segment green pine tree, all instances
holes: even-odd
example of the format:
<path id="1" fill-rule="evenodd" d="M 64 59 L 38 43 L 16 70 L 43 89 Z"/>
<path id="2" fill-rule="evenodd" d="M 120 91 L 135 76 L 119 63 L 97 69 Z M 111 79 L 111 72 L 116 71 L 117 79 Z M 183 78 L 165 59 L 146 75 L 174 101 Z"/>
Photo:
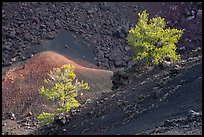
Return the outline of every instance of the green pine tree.
<path id="1" fill-rule="evenodd" d="M 88 90 L 89 88 L 89 84 L 82 81 L 80 83 L 78 79 L 76 79 L 76 75 L 74 72 L 75 67 L 73 65 L 67 64 L 68 65 L 64 65 L 60 68 L 57 68 L 52 71 L 51 70 L 49 74 L 49 78 L 44 80 L 44 85 L 46 86 L 41 86 L 39 93 L 40 94 L 47 98 L 48 100 L 57 102 L 58 106 L 57 111 L 56 109 L 55 113 L 47 113 L 43 112 L 43 113 L 38 115 L 37 118 L 43 126 L 44 125 L 50 123 L 54 121 L 54 117 L 59 114 L 64 112 L 68 112 L 71 108 L 77 107 L 81 104 L 74 98 L 78 95 L 78 91 L 83 89 L 84 90 Z"/>
<path id="2" fill-rule="evenodd" d="M 180 55 L 176 53 L 176 48 L 177 50 L 176 44 L 182 35 L 184 30 L 165 28 L 166 24 L 166 23 L 163 18 L 159 17 L 153 18 L 149 20 L 149 15 L 146 11 L 146 10 L 141 13 L 138 13 L 139 19 L 139 20 L 135 28 L 130 29 L 129 32 L 127 40 L 128 40 L 128 44 L 132 46 L 133 47 L 136 54 L 135 55 L 133 59 L 137 61 L 143 60 L 146 64 L 150 65 L 157 64 L 164 61 L 167 57 L 172 61 L 176 61 L 180 59 Z"/>

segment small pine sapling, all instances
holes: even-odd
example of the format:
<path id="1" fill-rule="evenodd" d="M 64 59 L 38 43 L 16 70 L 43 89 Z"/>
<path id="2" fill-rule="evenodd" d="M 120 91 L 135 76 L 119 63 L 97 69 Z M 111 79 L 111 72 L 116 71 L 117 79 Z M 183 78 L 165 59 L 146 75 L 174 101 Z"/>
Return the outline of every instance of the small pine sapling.
<path id="1" fill-rule="evenodd" d="M 45 86 L 41 86 L 39 93 L 40 94 L 47 98 L 49 101 L 53 101 L 57 102 L 58 106 L 57 110 L 53 113 L 49 113 L 43 112 L 44 113 L 38 115 L 37 118 L 41 124 L 42 125 L 44 125 L 50 123 L 54 121 L 54 117 L 61 113 L 68 112 L 71 108 L 78 107 L 80 104 L 76 99 L 79 90 L 87 90 L 90 88 L 89 87 L 88 83 L 81 81 L 80 83 L 78 79 L 76 79 L 76 75 L 74 72 L 75 67 L 73 65 L 67 64 L 68 65 L 64 65 L 60 68 L 57 68 L 52 71 L 51 70 L 49 74 L 49 78 L 44 80 L 44 82 Z"/>

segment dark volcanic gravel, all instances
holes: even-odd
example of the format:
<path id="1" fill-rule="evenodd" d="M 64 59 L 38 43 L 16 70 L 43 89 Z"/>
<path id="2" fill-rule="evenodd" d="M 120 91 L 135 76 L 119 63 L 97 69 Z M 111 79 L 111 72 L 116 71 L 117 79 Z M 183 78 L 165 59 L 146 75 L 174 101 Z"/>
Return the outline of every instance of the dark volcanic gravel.
<path id="1" fill-rule="evenodd" d="M 202 80 L 202 56 L 190 58 L 188 61 L 182 61 L 177 65 L 173 65 L 166 68 L 161 71 L 160 68 L 150 68 L 144 69 L 132 68 L 127 70 L 122 70 L 128 77 L 127 82 L 128 84 L 118 88 L 109 94 L 105 94 L 96 101 L 86 105 L 74 114 L 70 113 L 66 115 L 68 118 L 66 122 L 57 122 L 41 128 L 30 134 L 38 134 L 77 135 L 83 134 L 90 135 L 114 135 L 118 134 L 123 135 L 148 134 L 202 134 Z M 119 81 L 124 79 L 118 79 Z"/>
<path id="2" fill-rule="evenodd" d="M 201 135 L 202 133 L 202 112 L 200 113 L 193 111 L 195 110 L 190 110 L 187 115 L 182 117 L 176 118 L 170 120 L 166 120 L 164 123 L 160 125 L 155 129 L 151 131 L 147 131 L 142 133 L 138 133 L 141 135 L 199 135 L 197 134 Z"/>
<path id="3" fill-rule="evenodd" d="M 95 50 L 97 63 L 98 66 L 110 69 L 125 67 L 134 63 L 131 59 L 133 53 L 130 46 L 127 44 L 126 39 L 128 30 L 136 24 L 138 16 L 137 13 L 140 11 L 146 10 L 150 13 L 150 17 L 158 16 L 165 17 L 168 24 L 168 26 L 175 27 L 181 29 L 186 29 L 183 36 L 178 44 L 178 52 L 187 55 L 188 51 L 197 47 L 201 47 L 202 43 L 201 35 L 202 33 L 202 3 L 198 2 L 180 2 L 162 3 L 154 2 L 156 3 L 128 2 L 91 2 L 49 2 L 6 2 L 2 4 L 2 65 L 7 66 L 17 61 L 24 60 L 31 57 L 33 53 L 29 52 L 25 55 L 26 51 L 34 45 L 40 44 L 41 40 L 54 38 L 56 33 L 63 29 L 70 30 L 80 34 L 83 38 L 93 44 Z"/>

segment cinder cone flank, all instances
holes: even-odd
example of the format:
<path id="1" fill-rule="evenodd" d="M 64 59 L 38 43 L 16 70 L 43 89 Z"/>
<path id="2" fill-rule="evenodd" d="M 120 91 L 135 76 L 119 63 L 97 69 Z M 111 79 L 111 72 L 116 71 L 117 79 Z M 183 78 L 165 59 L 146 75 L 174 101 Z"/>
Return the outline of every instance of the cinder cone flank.
<path id="1" fill-rule="evenodd" d="M 112 74 L 112 71 L 102 70 L 84 67 L 65 57 L 55 52 L 50 51 L 46 51 L 35 55 L 35 56 L 26 62 L 25 67 L 19 69 L 15 68 L 7 72 L 3 75 L 2 84 L 2 107 L 3 113 L 10 111 L 20 113 L 25 113 L 25 111 L 36 111 L 36 113 L 46 110 L 53 110 L 49 107 L 41 107 L 47 103 L 38 93 L 39 89 L 42 84 L 45 77 L 47 77 L 47 73 L 54 68 L 60 67 L 65 64 L 71 64 L 75 66 L 75 72 L 78 79 L 88 82 L 90 86 L 90 91 L 86 92 L 85 98 L 89 97 L 90 98 L 99 94 L 105 91 L 110 91 L 112 86 L 111 78 Z"/>

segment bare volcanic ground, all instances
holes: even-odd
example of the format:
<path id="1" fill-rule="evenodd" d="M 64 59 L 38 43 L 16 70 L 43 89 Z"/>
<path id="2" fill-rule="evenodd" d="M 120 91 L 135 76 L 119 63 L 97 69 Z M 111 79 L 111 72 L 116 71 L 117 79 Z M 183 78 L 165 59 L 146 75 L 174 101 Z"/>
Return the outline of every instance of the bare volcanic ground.
<path id="1" fill-rule="evenodd" d="M 44 99 L 38 94 L 39 89 L 50 70 L 57 67 L 60 67 L 65 64 L 71 64 L 75 66 L 75 72 L 79 80 L 83 80 L 89 83 L 90 87 L 90 91 L 80 91 L 84 94 L 78 98 L 82 102 L 88 99 L 96 98 L 101 94 L 105 92 L 111 92 L 112 83 L 111 81 L 112 71 L 102 70 L 91 68 L 86 68 L 55 52 L 50 51 L 46 51 L 35 55 L 35 56 L 22 65 L 17 65 L 5 73 L 2 77 L 2 112 L 6 120 L 6 115 L 10 113 L 14 114 L 18 121 L 23 119 L 27 114 L 32 113 L 33 115 L 41 113 L 43 111 L 52 111 L 56 107 Z M 13 120 L 12 123 L 16 123 Z M 6 126 L 3 127 L 6 129 Z"/>
<path id="2" fill-rule="evenodd" d="M 167 67 L 159 68 L 161 67 L 147 68 L 143 68 L 138 66 L 125 70 L 120 71 L 113 76 L 113 80 L 115 84 L 119 83 L 120 86 L 112 92 L 104 95 L 100 100 L 90 103 L 86 107 L 75 113 L 68 114 L 64 117 L 67 117 L 65 124 L 59 121 L 49 125 L 39 128 L 34 132 L 29 134 L 58 135 L 114 135 L 153 134 L 202 134 L 202 60 L 202 56 L 198 56 L 196 57 L 191 57 L 187 60 L 181 60 L 177 65 L 173 64 Z"/>
<path id="3" fill-rule="evenodd" d="M 96 135 L 101 134 L 105 135 L 120 134 L 126 135 L 133 134 L 202 134 L 202 57 L 200 53 L 196 53 L 196 56 L 191 57 L 187 60 L 182 60 L 176 64 L 171 64 L 170 66 L 156 67 L 147 67 L 134 66 L 128 69 L 123 69 L 113 74 L 111 71 L 101 70 L 83 67 L 73 62 L 67 58 L 51 51 L 38 54 L 28 61 L 23 68 L 16 68 L 5 73 L 2 83 L 3 85 L 3 112 L 5 115 L 2 122 L 3 134 L 27 134 L 76 135 L 86 134 L 87 135 Z M 91 91 L 84 92 L 84 95 L 78 98 L 82 102 L 82 106 L 74 110 L 61 116 L 53 123 L 49 125 L 40 127 L 34 118 L 35 114 L 44 111 L 53 111 L 53 106 L 41 98 L 37 93 L 40 85 L 47 72 L 54 67 L 59 67 L 65 63 L 69 63 L 76 66 L 76 74 L 82 79 L 89 82 L 91 86 Z M 112 83 L 119 86 L 111 91 Z M 11 111 L 9 119 L 5 118 Z"/>

